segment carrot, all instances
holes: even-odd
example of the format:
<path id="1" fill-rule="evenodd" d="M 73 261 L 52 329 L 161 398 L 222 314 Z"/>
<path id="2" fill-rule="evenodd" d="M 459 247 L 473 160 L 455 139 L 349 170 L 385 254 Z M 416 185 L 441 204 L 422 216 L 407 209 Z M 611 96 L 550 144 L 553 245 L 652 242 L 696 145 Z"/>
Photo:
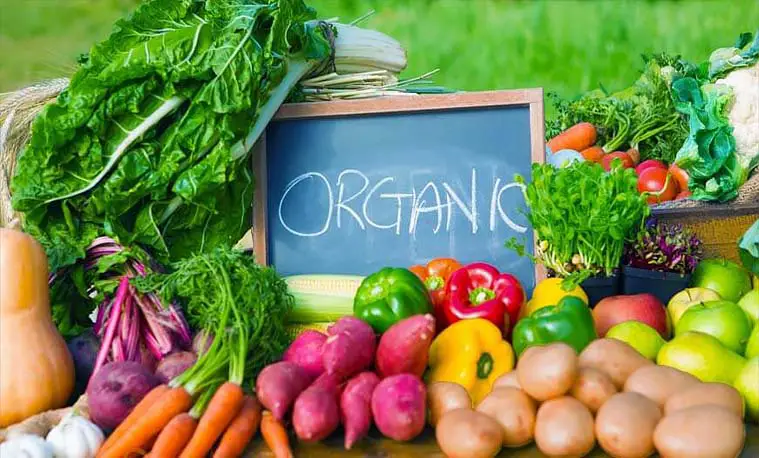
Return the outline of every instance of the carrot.
<path id="1" fill-rule="evenodd" d="M 587 161 L 592 162 L 600 163 L 600 162 L 603 157 L 605 153 L 602 147 L 598 146 L 592 146 L 581 151 L 581 154 Z"/>
<path id="2" fill-rule="evenodd" d="M 224 433 L 218 446 L 212 458 L 235 458 L 241 456 L 250 441 L 255 435 L 261 420 L 261 405 L 255 397 L 249 396 L 245 396 L 243 407 Z"/>
<path id="3" fill-rule="evenodd" d="M 185 446 L 190 440 L 198 424 L 197 420 L 188 413 L 181 413 L 173 418 L 163 429 L 159 435 L 151 451 L 151 456 L 163 458 L 176 458 Z"/>
<path id="4" fill-rule="evenodd" d="M 278 420 L 268 411 L 264 411 L 261 421 L 261 432 L 265 442 L 274 454 L 275 458 L 293 458 L 293 453 L 291 449 L 287 432 L 283 424 Z"/>
<path id="5" fill-rule="evenodd" d="M 217 440 L 239 412 L 244 402 L 244 394 L 240 385 L 227 381 L 218 388 L 199 421 L 198 426 L 190 441 L 181 453 L 180 458 L 194 458 L 206 456 Z"/>
<path id="6" fill-rule="evenodd" d="M 171 388 L 155 401 L 150 409 L 138 418 L 131 420 L 131 427 L 106 450 L 98 453 L 96 458 L 121 458 L 144 447 L 151 439 L 158 435 L 165 426 L 177 415 L 188 410 L 192 404 L 192 397 L 184 387 Z M 135 416 L 134 410 L 125 421 L 130 421 L 130 417 Z"/>
<path id="7" fill-rule="evenodd" d="M 144 415 L 163 394 L 169 390 L 168 384 L 161 384 L 152 389 L 132 410 L 125 420 L 117 427 L 104 443 L 100 449 L 99 453 L 103 453 L 122 437 L 126 432 L 130 430 L 135 422 Z"/>
<path id="8" fill-rule="evenodd" d="M 596 128 L 591 124 L 584 121 L 573 126 L 562 132 L 548 142 L 548 146 L 554 154 L 563 149 L 571 149 L 580 152 L 594 145 L 596 138 Z"/>

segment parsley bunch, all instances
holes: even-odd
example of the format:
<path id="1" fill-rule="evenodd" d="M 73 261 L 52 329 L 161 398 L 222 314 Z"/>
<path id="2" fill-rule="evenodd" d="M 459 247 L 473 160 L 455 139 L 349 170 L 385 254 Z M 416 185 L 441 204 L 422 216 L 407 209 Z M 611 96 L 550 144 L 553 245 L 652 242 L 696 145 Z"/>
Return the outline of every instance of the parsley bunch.
<path id="1" fill-rule="evenodd" d="M 650 211 L 645 199 L 637 190 L 637 178 L 634 170 L 621 168 L 618 159 L 607 174 L 600 165 L 589 162 L 576 162 L 564 168 L 557 168 L 548 164 L 533 164 L 530 184 L 526 185 L 524 192 L 529 211 L 527 216 L 539 240 L 534 260 L 541 263 L 560 277 L 568 278 L 572 283 L 578 283 L 593 275 L 611 276 L 619 266 L 626 242 L 634 240 Z M 524 178 L 517 176 L 517 180 L 524 183 Z"/>

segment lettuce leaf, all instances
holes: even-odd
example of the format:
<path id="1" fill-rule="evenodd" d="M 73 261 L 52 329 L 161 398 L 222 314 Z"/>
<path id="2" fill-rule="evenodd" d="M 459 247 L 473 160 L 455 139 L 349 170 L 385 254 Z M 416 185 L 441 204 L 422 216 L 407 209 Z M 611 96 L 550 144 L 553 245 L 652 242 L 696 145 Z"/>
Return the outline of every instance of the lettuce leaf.
<path id="1" fill-rule="evenodd" d="M 711 53 L 709 60 L 709 77 L 713 80 L 718 78 L 738 68 L 751 67 L 759 58 L 759 30 L 754 34 L 747 32 L 741 34 L 733 47 L 720 48 Z"/>
<path id="2" fill-rule="evenodd" d="M 109 39 L 95 45 L 82 62 L 66 90 L 36 118 L 29 146 L 21 153 L 12 183 L 13 207 L 24 214 L 24 229 L 37 238 L 47 250 L 52 272 L 83 258 L 87 246 L 96 236 L 109 235 L 124 244 L 140 243 L 162 263 L 236 243 L 248 229 L 254 188 L 246 152 L 238 147 L 249 134 L 263 108 L 286 77 L 294 60 L 322 60 L 329 56 L 330 46 L 321 28 L 312 23 L 316 13 L 301 0 L 152 0 L 143 2 L 130 16 L 117 22 Z"/>
<path id="3" fill-rule="evenodd" d="M 701 200 L 725 202 L 737 197 L 739 188 L 747 179 L 748 171 L 737 159 L 735 152 L 736 146 L 732 128 L 726 115 L 726 108 L 734 96 L 730 86 L 708 84 L 700 85 L 696 79 L 691 77 L 675 79 L 672 85 L 672 92 L 676 108 L 680 112 L 688 115 L 690 131 L 689 135 L 677 154 L 675 162 L 690 174 L 690 188 L 694 199 Z"/>

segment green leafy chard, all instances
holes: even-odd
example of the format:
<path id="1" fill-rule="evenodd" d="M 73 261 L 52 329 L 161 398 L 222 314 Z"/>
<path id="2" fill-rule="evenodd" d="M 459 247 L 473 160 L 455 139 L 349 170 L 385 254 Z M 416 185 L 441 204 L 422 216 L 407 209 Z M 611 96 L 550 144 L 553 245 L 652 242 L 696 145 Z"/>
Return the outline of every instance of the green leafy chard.
<path id="1" fill-rule="evenodd" d="M 331 54 L 330 27 L 314 21 L 315 13 L 301 0 L 258 1 L 246 0 L 153 0 L 142 3 L 131 16 L 118 22 L 110 38 L 94 46 L 62 95 L 37 117 L 29 145 L 19 158 L 12 186 L 14 208 L 24 213 L 24 229 L 37 238 L 47 249 L 52 272 L 83 258 L 88 244 L 99 235 L 115 236 L 124 244 L 140 243 L 163 262 L 237 243 L 249 226 L 254 184 L 247 159 L 248 151 L 295 83 Z"/>

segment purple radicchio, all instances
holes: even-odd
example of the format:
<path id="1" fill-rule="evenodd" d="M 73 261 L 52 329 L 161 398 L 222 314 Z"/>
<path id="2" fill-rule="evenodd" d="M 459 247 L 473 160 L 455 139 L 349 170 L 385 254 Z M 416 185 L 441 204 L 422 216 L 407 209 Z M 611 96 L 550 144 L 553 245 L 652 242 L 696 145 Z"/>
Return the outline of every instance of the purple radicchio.
<path id="1" fill-rule="evenodd" d="M 645 228 L 634 242 L 628 244 L 625 249 L 624 264 L 631 267 L 662 272 L 672 272 L 682 274 L 688 274 L 692 272 L 703 257 L 703 249 L 701 240 L 691 231 L 680 224 L 671 224 L 660 222 L 651 217 L 646 223 Z"/>

